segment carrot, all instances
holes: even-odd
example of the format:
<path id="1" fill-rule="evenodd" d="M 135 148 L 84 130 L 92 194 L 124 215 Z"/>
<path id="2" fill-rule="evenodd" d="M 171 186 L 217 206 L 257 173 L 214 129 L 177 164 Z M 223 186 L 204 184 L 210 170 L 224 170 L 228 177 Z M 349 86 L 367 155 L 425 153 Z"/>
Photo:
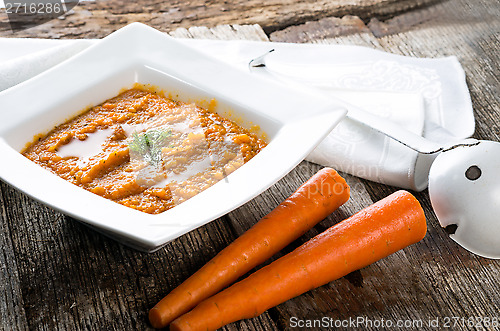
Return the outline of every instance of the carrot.
<path id="1" fill-rule="evenodd" d="M 261 314 L 268 309 L 305 292 L 325 284 L 372 263 L 422 239 L 426 232 L 426 223 L 423 211 L 418 202 L 411 194 L 405 191 L 398 191 L 330 228 L 307 242 L 295 250 L 254 273 L 248 277 L 221 292 L 202 302 L 191 311 L 173 321 L 170 327 L 170 331 L 185 330 L 213 330 L 240 319 L 251 318 Z"/>
<path id="2" fill-rule="evenodd" d="M 190 310 L 199 303 L 232 283 L 256 266 L 262 263 L 296 239 L 330 214 L 349 199 L 350 190 L 344 179 L 334 170 L 330 168 L 323 168 L 305 183 L 287 199 L 227 247 L 178 287 L 171 292 L 149 311 L 149 319 L 153 327 L 160 328 L 164 327 L 177 317 Z"/>

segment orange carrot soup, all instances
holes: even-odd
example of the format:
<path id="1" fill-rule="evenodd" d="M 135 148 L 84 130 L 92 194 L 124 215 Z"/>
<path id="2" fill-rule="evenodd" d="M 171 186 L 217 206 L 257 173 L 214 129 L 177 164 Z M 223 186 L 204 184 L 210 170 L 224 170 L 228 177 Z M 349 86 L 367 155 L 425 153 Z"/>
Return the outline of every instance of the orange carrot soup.
<path id="1" fill-rule="evenodd" d="M 66 180 L 89 191 L 128 207 L 152 214 L 157 214 L 172 208 L 216 183 L 248 161 L 266 146 L 266 142 L 254 133 L 215 113 L 192 104 L 175 101 L 145 90 L 136 88 L 126 91 L 111 99 L 56 127 L 44 137 L 38 139 L 23 151 L 23 155 Z"/>

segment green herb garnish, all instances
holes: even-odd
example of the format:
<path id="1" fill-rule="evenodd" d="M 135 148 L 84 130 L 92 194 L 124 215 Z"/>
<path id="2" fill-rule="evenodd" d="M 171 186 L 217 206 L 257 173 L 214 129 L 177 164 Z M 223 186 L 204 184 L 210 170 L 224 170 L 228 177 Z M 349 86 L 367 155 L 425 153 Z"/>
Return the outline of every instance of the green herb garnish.
<path id="1" fill-rule="evenodd" d="M 130 151 L 137 154 L 149 163 L 155 166 L 157 166 L 161 163 L 162 159 L 162 147 L 166 146 L 167 143 L 171 134 L 171 130 L 166 130 L 161 128 L 159 129 L 150 129 L 143 133 L 133 133 L 132 139 L 128 145 Z"/>

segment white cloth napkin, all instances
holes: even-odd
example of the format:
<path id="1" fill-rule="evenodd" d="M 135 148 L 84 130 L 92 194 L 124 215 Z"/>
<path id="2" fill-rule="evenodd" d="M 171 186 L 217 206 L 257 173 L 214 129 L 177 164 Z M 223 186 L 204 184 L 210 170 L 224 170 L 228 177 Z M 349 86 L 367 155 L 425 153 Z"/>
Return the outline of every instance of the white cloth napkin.
<path id="1" fill-rule="evenodd" d="M 303 83 L 339 99 L 355 105 L 395 123 L 406 129 L 442 144 L 451 139 L 464 139 L 473 134 L 474 122 L 471 102 L 463 70 L 455 57 L 435 59 L 424 59 L 405 57 L 356 46 L 271 43 L 262 42 L 179 39 L 184 43 L 242 70 L 248 70 L 248 62 L 272 49 L 276 50 L 266 58 L 266 69 L 275 75 Z M 426 188 L 428 171 L 434 157 L 421 155 L 394 141 L 346 118 L 330 134 L 306 159 L 370 180 L 395 186 L 419 191 Z M 84 40 L 76 41 L 63 41 L 31 39 L 0 39 L 0 91 L 32 77 L 74 55 L 97 41 Z"/>

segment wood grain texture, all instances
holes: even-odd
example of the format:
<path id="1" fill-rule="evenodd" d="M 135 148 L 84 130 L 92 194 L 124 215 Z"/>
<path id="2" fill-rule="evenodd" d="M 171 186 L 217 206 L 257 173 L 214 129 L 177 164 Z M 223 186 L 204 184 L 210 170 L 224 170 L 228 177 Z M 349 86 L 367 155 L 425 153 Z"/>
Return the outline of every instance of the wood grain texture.
<path id="1" fill-rule="evenodd" d="M 207 39 L 230 40 L 241 40 L 264 41 L 269 41 L 268 37 L 259 25 L 241 25 L 235 24 L 233 25 L 220 25 L 213 28 L 208 28 L 203 26 L 199 27 L 181 28 L 169 32 L 170 35 L 177 38 L 190 38 Z"/>
<path id="2" fill-rule="evenodd" d="M 320 0 L 316 1 L 276 0 L 261 1 L 257 0 L 219 1 L 209 0 L 193 0 L 189 1 L 169 0 L 140 0 L 134 1 L 112 0 L 100 0 L 93 2 L 82 2 L 67 15 L 39 26 L 14 33 L 10 31 L 6 13 L 0 14 L 0 36 L 59 38 L 101 38 L 131 22 L 142 22 L 166 32 L 182 27 L 201 26 L 213 27 L 223 24 L 239 24 L 244 25 L 259 24 L 267 33 L 312 20 L 333 16 L 355 15 L 365 19 L 376 17 L 382 20 L 412 9 L 424 7 L 441 0 Z"/>
<path id="3" fill-rule="evenodd" d="M 12 326 L 12 330 L 23 330 L 27 322 L 24 308 L 23 297 L 21 291 L 21 285 L 19 279 L 18 264 L 13 247 L 10 227 L 15 226 L 15 222 L 9 222 L 7 215 L 7 204 L 5 199 L 3 190 L 0 190 L 0 280 L 0 329 L 4 325 Z"/>
<path id="4" fill-rule="evenodd" d="M 274 186 L 253 200 L 222 218 L 180 237 L 153 254 L 140 253 L 112 241 L 70 218 L 43 206 L 5 184 L 0 182 L 0 285 L 3 294 L 0 298 L 0 330 L 149 330 L 146 313 L 156 302 L 277 205 L 319 169 L 317 165 L 303 162 Z M 228 325 L 224 330 L 277 330 L 290 329 L 290 318 L 315 319 L 326 317 L 341 320 L 363 316 L 373 321 L 382 319 L 426 321 L 440 317 L 498 317 L 499 297 L 500 261 L 483 259 L 473 255 L 454 243 L 439 225 L 431 207 L 427 191 L 416 195 L 425 210 L 429 227 L 427 237 L 421 242 L 348 276 L 288 301 L 258 317 Z M 361 45 L 408 56 L 426 57 L 457 56 L 466 73 L 477 122 L 476 137 L 500 141 L 500 127 L 498 54 L 500 29 L 498 1 L 480 0 L 455 0 L 385 19 L 380 17 L 372 20 L 350 16 L 339 18 L 316 15 L 314 21 L 270 33 L 270 40 L 280 42 L 305 42 Z M 352 197 L 350 201 L 268 262 L 289 252 L 313 236 L 368 205 L 394 192 L 396 188 L 370 182 L 343 174 L 352 188 Z M 257 25 L 220 25 L 212 28 L 206 27 L 175 28 L 167 24 L 162 28 L 175 37 L 198 38 L 268 40 L 266 33 Z M 75 25 L 62 34 L 57 26 L 41 26 L 41 36 L 66 37 L 95 37 L 107 34 L 112 25 L 103 26 L 101 31 L 90 19 L 88 24 Z M 99 5 L 111 7 L 95 14 L 117 20 L 112 29 L 126 23 L 124 18 L 141 17 L 134 4 L 111 10 L 112 1 L 102 1 Z M 457 326 L 452 330 L 469 330 L 467 326 Z M 437 330 L 429 327 L 416 327 L 411 329 Z"/>

